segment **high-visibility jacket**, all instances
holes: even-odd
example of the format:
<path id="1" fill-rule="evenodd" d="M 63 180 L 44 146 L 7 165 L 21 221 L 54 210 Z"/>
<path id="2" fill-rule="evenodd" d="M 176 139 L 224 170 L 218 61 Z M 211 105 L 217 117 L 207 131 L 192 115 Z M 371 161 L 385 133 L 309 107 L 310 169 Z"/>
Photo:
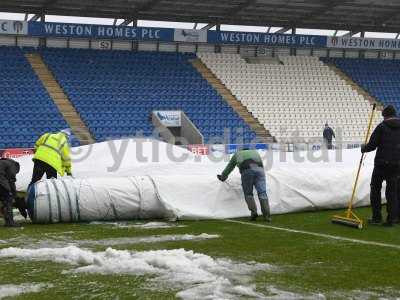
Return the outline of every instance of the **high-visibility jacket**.
<path id="1" fill-rule="evenodd" d="M 70 149 L 66 135 L 60 132 L 58 133 L 48 133 L 44 134 L 36 141 L 35 146 L 35 154 L 33 159 L 42 161 L 53 167 L 62 177 L 66 173 L 71 175 L 71 168 Z"/>

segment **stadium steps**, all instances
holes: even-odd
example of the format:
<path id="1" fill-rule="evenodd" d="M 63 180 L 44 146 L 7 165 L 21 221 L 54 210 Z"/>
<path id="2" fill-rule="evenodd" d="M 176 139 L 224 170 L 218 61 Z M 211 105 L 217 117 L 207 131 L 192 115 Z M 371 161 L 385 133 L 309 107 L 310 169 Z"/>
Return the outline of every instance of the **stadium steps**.
<path id="1" fill-rule="evenodd" d="M 60 86 L 38 53 L 27 53 L 25 55 L 30 64 L 37 75 L 42 82 L 44 86 L 63 116 L 66 121 L 69 125 L 76 138 L 80 141 L 81 145 L 90 144 L 94 143 L 95 141 L 91 135 L 87 127 L 80 117 Z"/>
<path id="2" fill-rule="evenodd" d="M 209 83 L 225 100 L 239 115 L 254 131 L 259 139 L 263 142 L 270 143 L 275 141 L 274 137 L 264 127 L 247 109 L 231 92 L 212 72 L 200 59 L 194 59 L 190 61 L 195 68 Z"/>
<path id="3" fill-rule="evenodd" d="M 378 100 L 374 97 L 372 96 L 355 82 L 341 70 L 333 64 L 324 62 L 324 64 L 328 66 L 332 71 L 342 79 L 349 85 L 351 86 L 353 90 L 357 91 L 359 95 L 362 95 L 371 105 L 376 104 L 377 106 L 377 110 L 382 110 L 383 108 L 383 104 Z"/>

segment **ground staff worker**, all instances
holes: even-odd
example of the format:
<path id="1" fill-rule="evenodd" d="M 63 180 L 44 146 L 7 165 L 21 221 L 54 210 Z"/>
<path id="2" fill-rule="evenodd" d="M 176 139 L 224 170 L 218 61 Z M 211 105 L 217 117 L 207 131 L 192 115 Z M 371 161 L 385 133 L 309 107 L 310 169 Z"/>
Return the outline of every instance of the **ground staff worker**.
<path id="1" fill-rule="evenodd" d="M 46 174 L 47 178 L 57 178 L 57 173 L 64 177 L 65 173 L 71 177 L 71 167 L 70 152 L 69 139 L 71 132 L 68 128 L 57 133 L 46 133 L 39 138 L 35 144 L 34 166 L 31 184 L 33 184 L 38 181 Z"/>
<path id="2" fill-rule="evenodd" d="M 256 220 L 257 216 L 257 209 L 254 198 L 253 191 L 253 187 L 256 188 L 262 212 L 265 220 L 269 222 L 271 221 L 270 215 L 270 211 L 266 189 L 266 182 L 265 173 L 262 160 L 259 154 L 256 150 L 243 149 L 235 153 L 221 175 L 217 175 L 217 178 L 221 181 L 225 181 L 236 166 L 240 169 L 242 185 L 246 203 L 251 213 L 251 220 Z"/>
<path id="3" fill-rule="evenodd" d="M 0 161 L 0 200 L 2 204 L 2 210 L 6 227 L 18 227 L 19 225 L 15 223 L 13 216 L 13 201 L 16 195 L 16 184 L 15 186 L 16 178 L 16 174 L 20 172 L 20 167 L 19 163 L 11 159 L 6 159 L 2 158 Z"/>
<path id="4" fill-rule="evenodd" d="M 328 150 L 333 148 L 332 143 L 332 138 L 335 138 L 335 134 L 332 128 L 326 122 L 323 132 L 323 137 L 325 144 Z"/>
<path id="5" fill-rule="evenodd" d="M 375 157 L 374 166 L 371 181 L 371 189 L 370 198 L 372 210 L 372 218 L 368 220 L 370 224 L 380 224 L 382 221 L 381 206 L 381 190 L 383 181 L 386 180 L 386 189 L 385 193 L 387 202 L 387 219 L 383 226 L 391 226 L 396 219 L 397 209 L 397 181 L 400 174 L 400 119 L 396 117 L 396 110 L 392 105 L 388 105 L 382 112 L 384 119 L 376 128 L 372 134 L 368 144 L 362 145 L 361 150 L 362 153 L 373 151 L 377 149 Z"/>

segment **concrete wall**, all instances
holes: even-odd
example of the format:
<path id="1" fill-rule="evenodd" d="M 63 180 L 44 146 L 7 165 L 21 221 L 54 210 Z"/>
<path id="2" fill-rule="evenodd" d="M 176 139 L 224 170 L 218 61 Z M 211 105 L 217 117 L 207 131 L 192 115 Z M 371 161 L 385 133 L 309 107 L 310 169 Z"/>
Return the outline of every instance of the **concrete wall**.
<path id="1" fill-rule="evenodd" d="M 175 144 L 175 137 L 169 129 L 164 125 L 163 125 L 161 121 L 158 117 L 153 111 L 152 113 L 152 122 L 154 127 L 158 132 L 161 140 L 171 144 Z"/>
<path id="2" fill-rule="evenodd" d="M 197 128 L 191 121 L 184 112 L 181 112 L 181 136 L 185 138 L 188 142 L 188 144 L 203 144 L 204 140 L 203 136 L 199 130 Z"/>

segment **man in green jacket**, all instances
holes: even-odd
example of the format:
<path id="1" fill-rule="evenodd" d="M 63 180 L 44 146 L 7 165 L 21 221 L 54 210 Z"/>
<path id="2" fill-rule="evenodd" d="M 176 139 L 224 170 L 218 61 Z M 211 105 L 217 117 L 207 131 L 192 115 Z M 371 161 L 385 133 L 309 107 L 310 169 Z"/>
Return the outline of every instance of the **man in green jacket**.
<path id="1" fill-rule="evenodd" d="M 257 209 L 254 198 L 253 191 L 253 186 L 256 188 L 263 216 L 267 222 L 271 222 L 268 197 L 266 191 L 266 182 L 265 173 L 262 160 L 257 150 L 251 150 L 244 148 L 242 150 L 238 150 L 232 157 L 226 168 L 224 170 L 221 175 L 217 175 L 217 177 L 221 182 L 225 181 L 236 166 L 240 169 L 242 185 L 246 203 L 251 213 L 251 220 L 254 221 L 257 217 Z"/>

